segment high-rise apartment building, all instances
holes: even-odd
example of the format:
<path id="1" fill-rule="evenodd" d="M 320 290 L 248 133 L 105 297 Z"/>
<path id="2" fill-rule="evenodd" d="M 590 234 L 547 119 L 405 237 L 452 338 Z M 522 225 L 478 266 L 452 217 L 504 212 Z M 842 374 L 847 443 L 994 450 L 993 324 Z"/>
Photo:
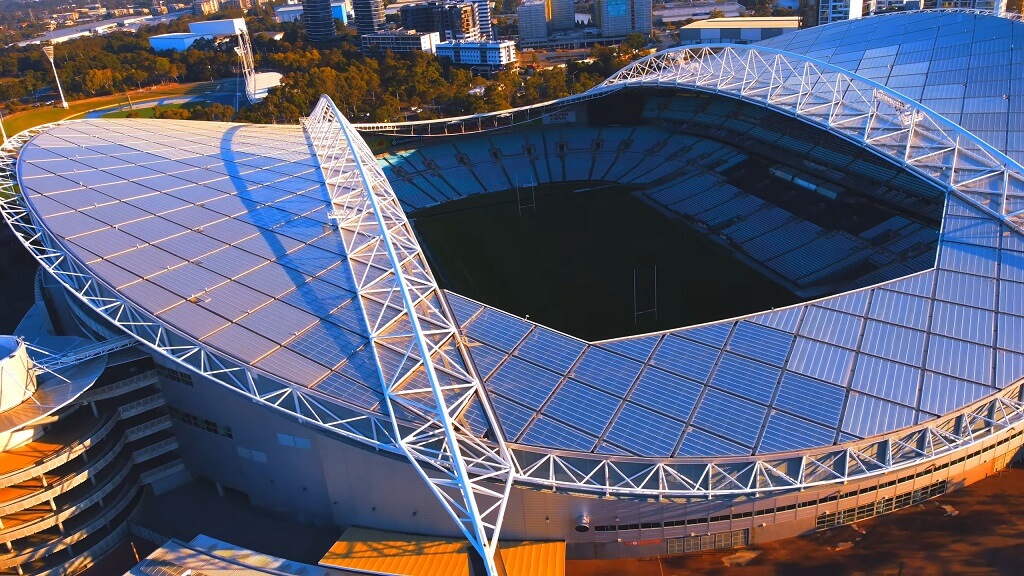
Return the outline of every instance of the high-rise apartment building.
<path id="1" fill-rule="evenodd" d="M 311 42 L 322 42 L 332 40 L 335 36 L 335 26 L 332 11 L 331 0 L 302 0 L 302 23 L 307 36 Z"/>
<path id="2" fill-rule="evenodd" d="M 549 22 L 548 26 L 550 31 L 572 30 L 575 26 L 575 8 L 573 0 L 547 0 L 548 6 Z"/>
<path id="3" fill-rule="evenodd" d="M 517 17 L 520 41 L 542 40 L 548 36 L 549 3 L 544 0 L 526 0 L 520 4 L 517 10 Z"/>
<path id="4" fill-rule="evenodd" d="M 819 0 L 818 7 L 818 24 L 820 25 L 838 21 L 860 18 L 864 15 L 864 6 L 862 0 Z"/>
<path id="5" fill-rule="evenodd" d="M 492 28 L 490 6 L 489 0 L 468 0 L 477 7 L 477 14 L 481 37 L 484 41 L 496 39 L 496 35 Z"/>
<path id="6" fill-rule="evenodd" d="M 353 8 L 355 24 L 357 32 L 361 36 L 365 34 L 372 34 L 384 28 L 385 14 L 383 0 L 353 0 Z"/>
<path id="7" fill-rule="evenodd" d="M 440 35 L 441 41 L 478 41 L 482 39 L 477 12 L 477 6 L 469 2 L 433 0 L 429 2 L 402 6 L 400 11 L 403 28 L 420 32 L 436 32 Z"/>
<path id="8" fill-rule="evenodd" d="M 218 0 L 195 0 L 192 5 L 192 9 L 193 15 L 200 16 L 212 14 L 216 12 L 220 9 L 220 4 Z"/>
<path id="9" fill-rule="evenodd" d="M 652 0 L 596 0 L 595 12 L 597 23 L 603 37 L 616 37 L 623 36 L 633 33 L 649 34 L 652 29 Z"/>

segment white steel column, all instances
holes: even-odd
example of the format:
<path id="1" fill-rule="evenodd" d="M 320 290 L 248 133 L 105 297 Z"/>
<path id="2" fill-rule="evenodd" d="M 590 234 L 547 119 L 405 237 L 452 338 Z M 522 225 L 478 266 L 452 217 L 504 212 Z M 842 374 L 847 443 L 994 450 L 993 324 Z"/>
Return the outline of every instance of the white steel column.
<path id="1" fill-rule="evenodd" d="M 256 99 L 255 95 L 256 89 L 254 63 L 254 57 L 252 51 L 251 42 L 248 33 L 247 28 L 243 27 L 237 34 L 239 45 L 235 49 L 239 57 L 242 70 L 242 74 L 245 82 L 245 90 L 247 98 L 251 104 L 256 104 Z"/>
<path id="2" fill-rule="evenodd" d="M 44 53 L 51 64 L 61 101 L 62 107 L 65 109 L 70 108 L 64 96 L 64 95 L 55 66 L 54 55 L 54 48 L 52 44 L 43 46 Z"/>
<path id="3" fill-rule="evenodd" d="M 485 562 L 489 574 L 502 574 L 495 554 L 505 507 L 513 478 L 513 464 L 498 424 L 443 295 L 435 281 L 400 204 L 368 147 L 328 97 L 323 96 L 304 126 L 317 154 L 331 200 L 331 217 L 336 220 L 344 242 L 347 261 L 360 296 L 360 302 L 395 436 L 405 455 Z"/>

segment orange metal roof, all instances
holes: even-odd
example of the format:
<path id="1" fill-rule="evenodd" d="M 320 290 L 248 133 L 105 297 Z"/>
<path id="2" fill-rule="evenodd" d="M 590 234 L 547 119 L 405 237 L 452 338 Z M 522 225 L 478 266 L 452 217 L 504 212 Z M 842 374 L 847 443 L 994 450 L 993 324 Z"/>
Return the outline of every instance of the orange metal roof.
<path id="1" fill-rule="evenodd" d="M 381 531 L 358 527 L 348 528 L 319 562 L 323 566 L 377 574 L 403 576 L 470 576 L 470 544 L 465 540 L 440 538 Z M 565 542 L 502 541 L 499 546 L 499 553 L 509 576 L 564 576 L 565 564 Z"/>

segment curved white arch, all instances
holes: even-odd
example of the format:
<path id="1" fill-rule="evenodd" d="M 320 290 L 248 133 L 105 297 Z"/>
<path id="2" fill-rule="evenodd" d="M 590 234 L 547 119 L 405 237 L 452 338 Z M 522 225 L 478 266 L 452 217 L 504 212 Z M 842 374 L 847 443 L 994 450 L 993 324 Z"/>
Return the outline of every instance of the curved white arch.
<path id="1" fill-rule="evenodd" d="M 883 85 L 824 62 L 782 50 L 760 46 L 738 46 L 721 44 L 668 50 L 648 56 L 619 71 L 593 90 L 598 91 L 627 86 L 686 88 L 723 95 L 767 106 L 845 137 L 935 181 L 991 214 L 1020 230 L 1024 224 L 1024 167 L 976 136 L 930 109 Z"/>

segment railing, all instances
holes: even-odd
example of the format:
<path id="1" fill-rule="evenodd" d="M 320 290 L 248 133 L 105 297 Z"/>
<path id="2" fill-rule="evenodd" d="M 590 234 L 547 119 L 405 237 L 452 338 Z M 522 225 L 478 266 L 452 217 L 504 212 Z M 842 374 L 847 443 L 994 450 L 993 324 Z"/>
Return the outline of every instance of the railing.
<path id="1" fill-rule="evenodd" d="M 34 573 L 33 576 L 65 576 L 78 573 L 94 564 L 99 559 L 115 548 L 129 535 L 127 524 L 122 524 L 90 549 L 76 556 L 70 560 L 45 571 Z"/>
<path id="2" fill-rule="evenodd" d="M 0 506 L 0 516 L 5 516 L 47 501 L 66 492 L 79 485 L 93 476 L 118 456 L 125 443 L 123 436 L 99 459 L 88 462 L 84 469 L 76 471 L 48 484 L 39 491 L 7 502 Z"/>
<path id="3" fill-rule="evenodd" d="M 80 513 L 84 510 L 97 503 L 115 489 L 127 476 L 131 471 L 131 466 L 125 466 L 102 485 L 79 501 L 42 518 L 20 525 L 12 529 L 0 530 L 0 542 L 10 542 L 34 534 L 63 522 Z M 0 567 L 5 567 L 6 559 L 0 559 Z"/>
<path id="4" fill-rule="evenodd" d="M 134 441 L 145 436 L 171 427 L 172 423 L 170 416 L 165 415 L 140 425 L 133 427 L 126 431 L 125 436 L 128 440 Z"/>
<path id="5" fill-rule="evenodd" d="M 132 458 L 135 463 L 140 463 L 158 456 L 173 451 L 179 447 L 176 437 L 171 437 L 140 449 L 133 453 Z"/>
<path id="6" fill-rule="evenodd" d="M 76 364 L 126 348 L 137 345 L 137 340 L 127 335 L 121 335 L 111 339 L 82 346 L 68 351 L 59 355 L 51 356 L 44 361 L 36 362 L 38 368 L 53 371 Z"/>
<path id="7" fill-rule="evenodd" d="M 152 384 L 156 384 L 159 380 L 158 372 L 155 370 L 150 370 L 142 373 L 99 388 L 92 388 L 81 397 L 81 401 L 90 402 L 111 398 Z"/>
<path id="8" fill-rule="evenodd" d="M 137 415 L 157 407 L 165 405 L 166 401 L 161 393 L 157 393 L 148 397 L 120 406 L 117 411 L 120 417 L 124 419 Z"/>
<path id="9" fill-rule="evenodd" d="M 111 418 L 84 439 L 73 442 L 60 450 L 37 461 L 30 466 L 0 477 L 0 487 L 6 487 L 15 485 L 27 480 L 38 476 L 70 461 L 104 438 L 114 426 L 118 423 L 119 419 Z"/>
<path id="10" fill-rule="evenodd" d="M 172 461 L 153 469 L 146 471 L 140 475 L 140 484 L 151 484 L 157 480 L 166 476 L 186 469 L 184 461 L 180 459 Z"/>
<path id="11" fill-rule="evenodd" d="M 62 550 L 87 537 L 104 526 L 125 509 L 137 494 L 141 486 L 138 482 L 126 484 L 120 492 L 111 498 L 114 503 L 105 507 L 103 513 L 72 534 L 64 534 L 53 541 L 24 550 L 20 550 L 0 556 L 0 568 L 7 568 L 40 559 Z M 107 493 L 111 492 L 108 488 Z"/>

